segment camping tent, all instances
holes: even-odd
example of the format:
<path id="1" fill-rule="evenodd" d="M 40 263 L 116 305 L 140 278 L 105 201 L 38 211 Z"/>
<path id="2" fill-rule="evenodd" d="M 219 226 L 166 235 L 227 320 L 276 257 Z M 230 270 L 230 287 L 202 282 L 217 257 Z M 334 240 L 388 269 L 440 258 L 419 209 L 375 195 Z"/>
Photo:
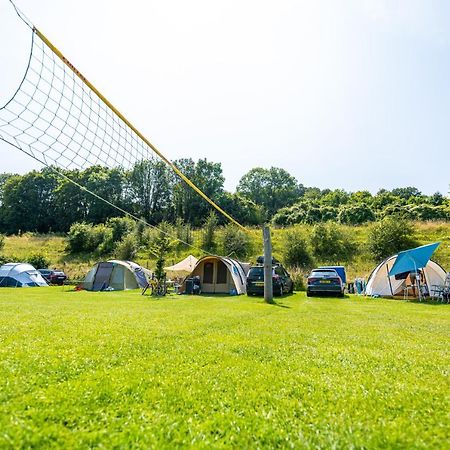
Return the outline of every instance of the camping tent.
<path id="1" fill-rule="evenodd" d="M 168 272 L 174 276 L 184 276 L 191 273 L 198 261 L 197 257 L 190 255 L 178 263 L 168 267 L 164 267 L 164 270 Z"/>
<path id="2" fill-rule="evenodd" d="M 111 290 L 124 290 L 142 288 L 147 287 L 147 277 L 151 276 L 151 272 L 137 264 L 129 261 L 109 260 L 109 261 L 97 263 L 87 274 L 84 281 L 83 286 L 86 290 L 96 291 Z"/>
<path id="3" fill-rule="evenodd" d="M 246 274 L 243 265 L 238 261 L 227 257 L 213 256 L 206 256 L 199 259 L 189 277 L 200 276 L 201 291 L 205 293 L 229 293 L 234 292 L 237 294 L 246 294 Z M 186 279 L 183 283 L 181 291 L 184 292 L 186 288 Z"/>
<path id="4" fill-rule="evenodd" d="M 375 268 L 369 277 L 366 288 L 366 295 L 375 296 L 386 297 L 403 296 L 404 289 L 409 282 L 409 277 L 405 274 L 389 275 L 390 272 L 394 265 L 398 255 L 393 255 L 382 262 Z M 433 285 L 443 285 L 445 280 L 446 272 L 440 265 L 430 259 L 423 269 L 424 279 L 425 284 L 430 292 Z"/>
<path id="5" fill-rule="evenodd" d="M 49 286 L 42 276 L 32 265 L 24 263 L 9 263 L 0 267 L 0 287 L 26 287 Z"/>

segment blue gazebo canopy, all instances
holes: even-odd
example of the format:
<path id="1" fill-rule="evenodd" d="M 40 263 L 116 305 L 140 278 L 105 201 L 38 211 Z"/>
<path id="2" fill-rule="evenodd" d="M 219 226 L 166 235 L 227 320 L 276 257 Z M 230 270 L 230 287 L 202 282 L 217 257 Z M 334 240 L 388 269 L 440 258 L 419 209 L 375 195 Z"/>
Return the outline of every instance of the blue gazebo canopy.
<path id="1" fill-rule="evenodd" d="M 397 257 L 394 264 L 389 272 L 389 276 L 393 276 L 397 274 L 408 272 L 414 272 L 418 269 L 424 268 L 427 264 L 435 250 L 440 244 L 440 242 L 431 244 L 425 245 L 412 249 L 400 252 Z"/>

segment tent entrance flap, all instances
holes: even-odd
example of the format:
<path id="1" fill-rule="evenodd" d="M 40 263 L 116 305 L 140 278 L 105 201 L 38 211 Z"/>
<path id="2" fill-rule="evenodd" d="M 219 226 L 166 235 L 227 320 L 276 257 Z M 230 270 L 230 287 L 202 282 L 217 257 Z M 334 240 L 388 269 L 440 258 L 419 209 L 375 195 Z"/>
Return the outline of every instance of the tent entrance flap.
<path id="1" fill-rule="evenodd" d="M 109 285 L 109 281 L 111 277 L 114 266 L 113 264 L 108 262 L 104 262 L 99 264 L 97 270 L 94 281 L 93 286 L 93 291 L 98 291 L 102 290 Z"/>

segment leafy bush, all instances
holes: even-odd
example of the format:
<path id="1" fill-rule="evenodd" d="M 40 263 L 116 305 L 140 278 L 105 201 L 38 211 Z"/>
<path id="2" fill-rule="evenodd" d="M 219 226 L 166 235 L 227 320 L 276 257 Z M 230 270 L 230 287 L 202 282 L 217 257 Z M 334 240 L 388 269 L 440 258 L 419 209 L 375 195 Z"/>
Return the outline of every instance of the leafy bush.
<path id="1" fill-rule="evenodd" d="M 283 244 L 283 259 L 286 265 L 293 268 L 300 268 L 311 267 L 313 264 L 313 260 L 308 250 L 307 242 L 306 240 L 299 230 L 294 229 L 286 232 Z"/>
<path id="2" fill-rule="evenodd" d="M 16 262 L 20 262 L 21 260 L 20 258 L 14 255 L 12 255 L 0 254 L 0 265 L 2 265 L 8 263 Z"/>
<path id="3" fill-rule="evenodd" d="M 30 254 L 26 259 L 26 263 L 27 262 L 37 269 L 44 268 L 46 268 L 50 266 L 50 260 L 46 258 L 46 256 L 40 253 L 32 253 L 34 254 Z"/>
<path id="4" fill-rule="evenodd" d="M 341 229 L 334 223 L 328 223 L 326 224 L 318 224 L 313 227 L 310 238 L 310 241 L 314 256 L 321 261 L 333 263 L 337 263 L 350 260 L 354 255 L 357 249 L 355 242 L 351 238 L 350 236 Z"/>
<path id="5" fill-rule="evenodd" d="M 392 216 L 399 217 L 405 219 L 410 219 L 410 209 L 405 205 L 398 204 L 396 203 L 397 204 L 392 204 L 387 206 L 383 209 L 381 211 L 380 216 L 381 218 L 388 217 L 394 217 Z"/>
<path id="6" fill-rule="evenodd" d="M 113 245 L 112 230 L 105 225 L 101 224 L 94 226 L 83 222 L 81 223 L 76 223 L 71 226 L 68 235 L 68 249 L 70 253 L 89 252 L 96 251 L 100 254 L 110 253 L 114 247 Z"/>
<path id="7" fill-rule="evenodd" d="M 354 205 L 350 205 L 341 207 L 338 217 L 338 221 L 343 224 L 354 225 L 359 225 L 367 222 L 371 222 L 375 221 L 375 214 L 371 208 L 364 204 L 358 204 Z"/>
<path id="8" fill-rule="evenodd" d="M 83 222 L 79 223 L 74 223 L 70 228 L 68 235 L 68 249 L 70 253 L 76 253 L 84 251 L 88 244 L 90 236 L 90 233 L 92 226 Z"/>
<path id="9" fill-rule="evenodd" d="M 369 231 L 368 242 L 368 248 L 370 253 L 375 260 L 379 260 L 397 253 L 401 251 L 418 245 L 413 236 L 413 226 L 407 221 L 398 217 L 387 217 L 378 223 Z"/>
<path id="10" fill-rule="evenodd" d="M 137 253 L 138 247 L 138 243 L 135 234 L 128 234 L 116 245 L 115 254 L 117 259 L 129 261 L 134 259 Z"/>
<path id="11" fill-rule="evenodd" d="M 0 234 L 0 252 L 2 251 L 5 245 L 5 236 L 2 234 Z"/>
<path id="12" fill-rule="evenodd" d="M 99 224 L 91 227 L 89 238 L 87 244 L 86 251 L 93 251 L 97 250 L 100 254 L 103 250 L 101 246 L 105 241 L 105 251 L 110 245 L 107 241 L 112 241 L 112 234 L 109 228 L 103 224 Z"/>
<path id="13" fill-rule="evenodd" d="M 97 253 L 100 255 L 105 255 L 110 254 L 115 250 L 116 242 L 113 237 L 113 229 L 106 227 L 102 227 L 101 232 L 100 230 L 101 235 L 94 234 L 97 239 L 101 240 L 97 247 Z M 99 226 L 93 228 L 93 230 L 97 230 Z"/>
<path id="14" fill-rule="evenodd" d="M 244 257 L 248 255 L 250 250 L 250 241 L 248 235 L 243 231 L 232 224 L 228 224 L 230 225 L 225 226 L 221 238 L 221 244 L 222 250 L 224 255 L 229 255 L 233 257 L 233 255 L 239 258 Z"/>
<path id="15" fill-rule="evenodd" d="M 130 233 L 134 230 L 136 225 L 135 221 L 128 217 L 115 217 L 110 219 L 106 222 L 106 226 L 111 229 L 112 234 L 111 239 L 112 237 L 112 242 L 118 242 L 122 240 L 125 235 Z"/>
<path id="16" fill-rule="evenodd" d="M 294 284 L 294 290 L 297 291 L 304 291 L 306 290 L 305 281 L 305 272 L 301 270 L 298 268 L 294 268 L 289 271 L 289 273 Z"/>
<path id="17" fill-rule="evenodd" d="M 410 208 L 409 212 L 409 216 L 411 219 L 424 221 L 431 220 L 448 220 L 450 217 L 447 212 L 445 206 L 433 206 L 425 204 L 421 204 Z"/>

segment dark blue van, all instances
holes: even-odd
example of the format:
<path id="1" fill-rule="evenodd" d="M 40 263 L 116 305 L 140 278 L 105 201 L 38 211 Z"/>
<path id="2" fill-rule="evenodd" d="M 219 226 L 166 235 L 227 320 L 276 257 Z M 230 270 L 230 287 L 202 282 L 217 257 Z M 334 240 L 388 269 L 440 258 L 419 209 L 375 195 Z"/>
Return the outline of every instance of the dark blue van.
<path id="1" fill-rule="evenodd" d="M 334 269 L 338 274 L 344 284 L 345 286 L 347 282 L 346 278 L 346 274 L 345 267 L 343 266 L 322 266 L 318 268 L 321 269 Z"/>

